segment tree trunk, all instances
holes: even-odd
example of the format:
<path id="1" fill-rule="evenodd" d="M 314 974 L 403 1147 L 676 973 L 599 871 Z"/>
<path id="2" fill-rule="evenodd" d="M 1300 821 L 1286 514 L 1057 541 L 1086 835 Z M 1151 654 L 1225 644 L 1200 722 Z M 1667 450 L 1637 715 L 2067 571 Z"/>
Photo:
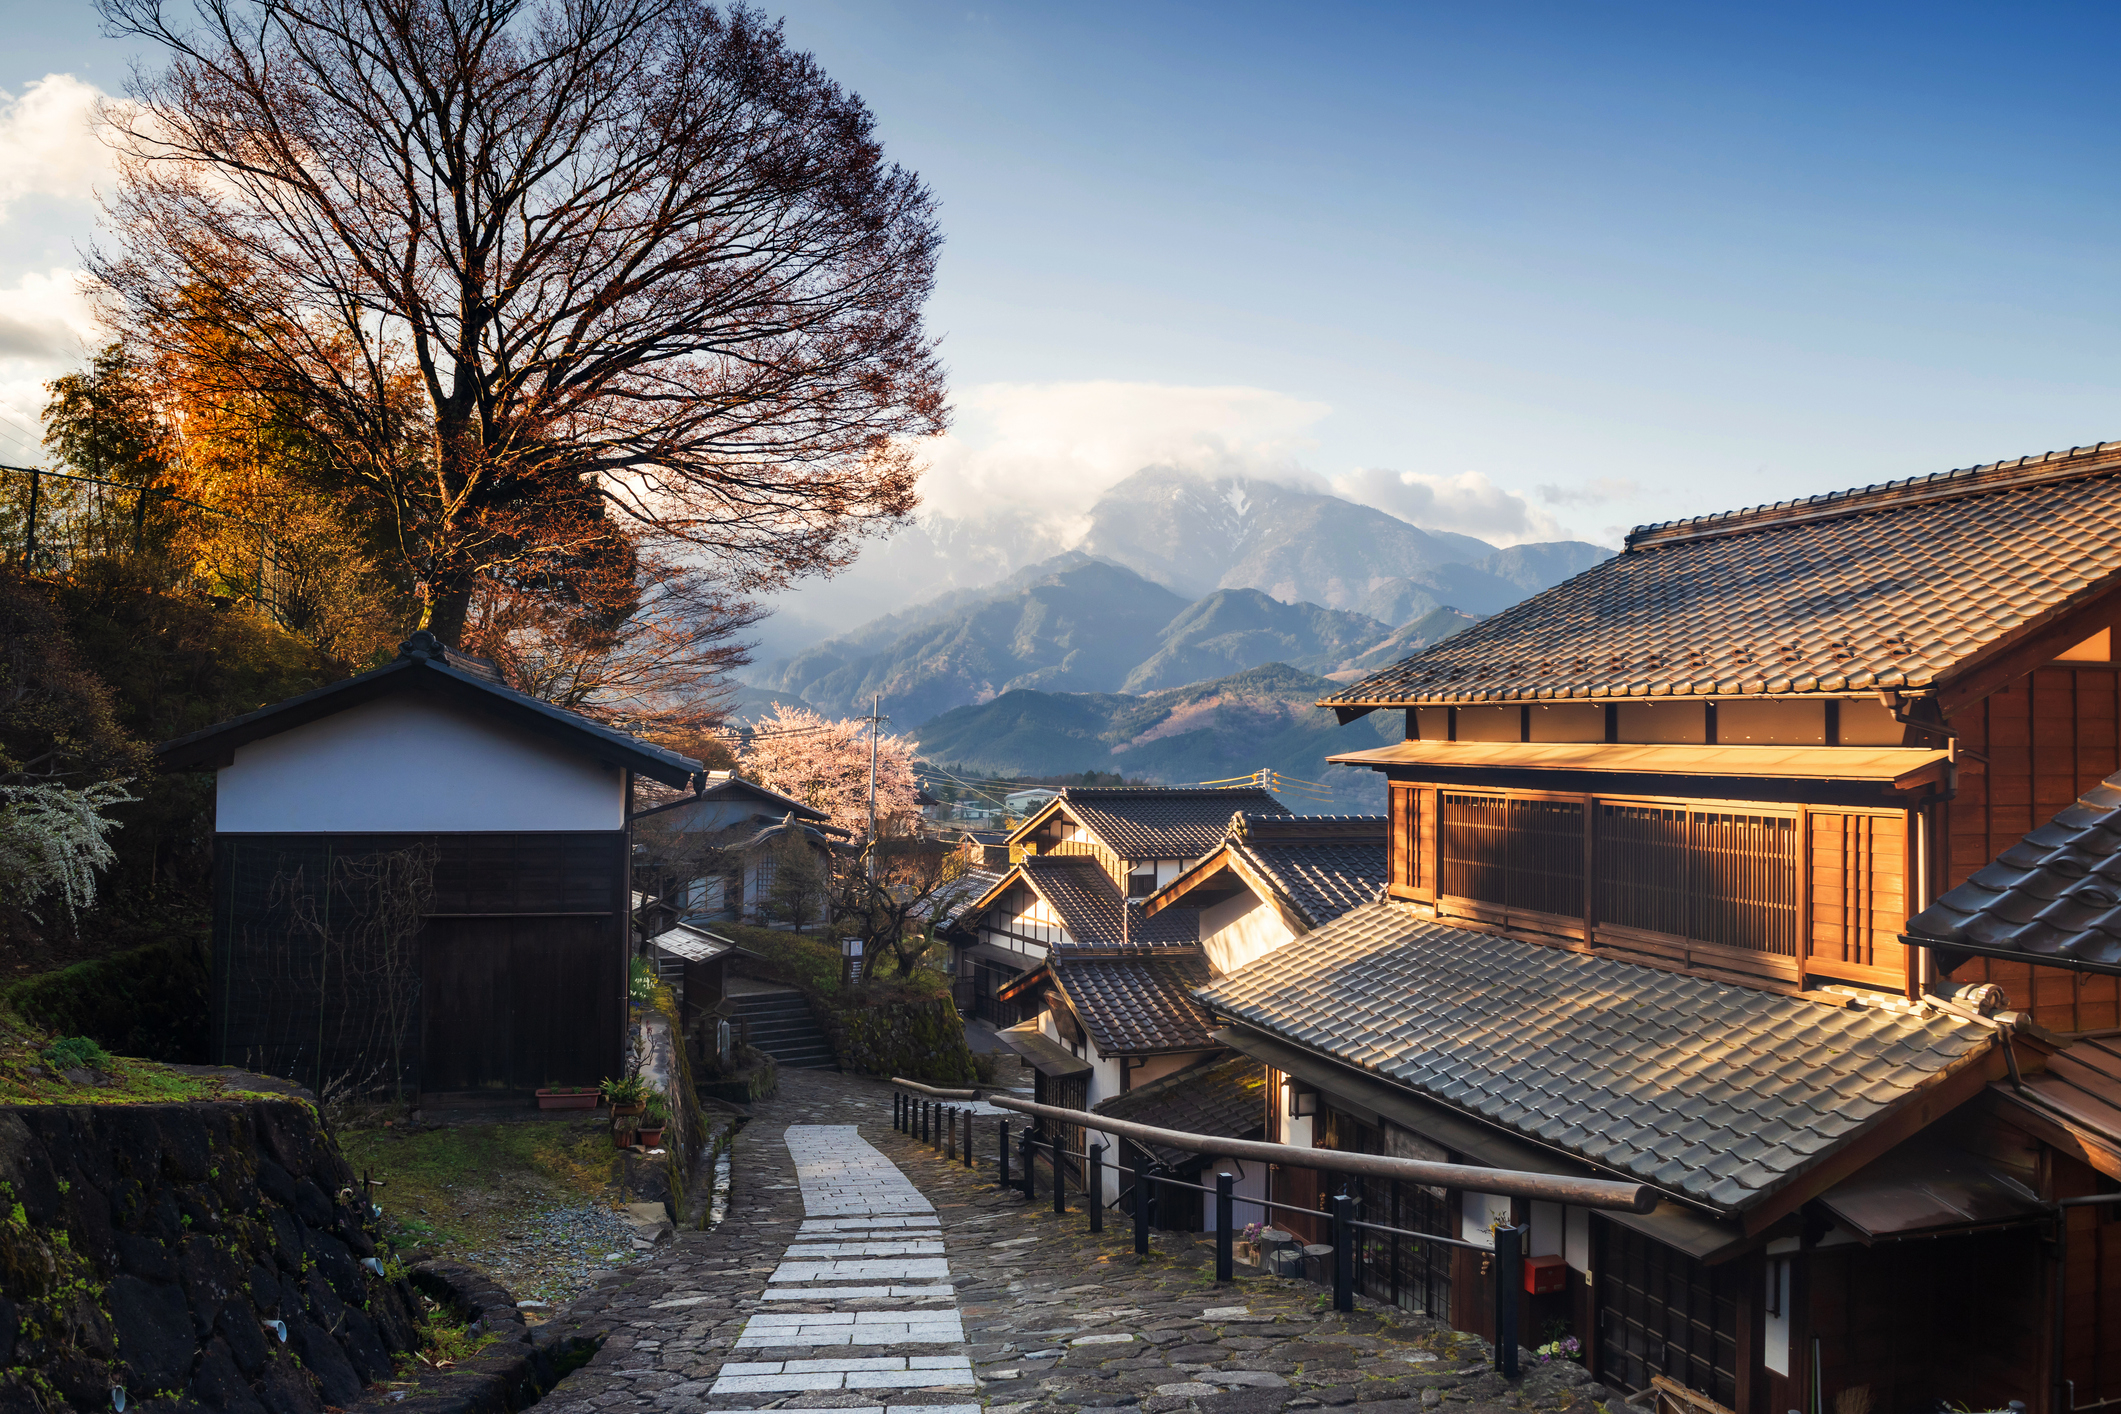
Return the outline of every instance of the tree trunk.
<path id="1" fill-rule="evenodd" d="M 472 591 L 467 582 L 463 587 L 436 593 L 431 599 L 425 627 L 443 643 L 451 647 L 461 648 L 463 635 L 468 616 Z"/>

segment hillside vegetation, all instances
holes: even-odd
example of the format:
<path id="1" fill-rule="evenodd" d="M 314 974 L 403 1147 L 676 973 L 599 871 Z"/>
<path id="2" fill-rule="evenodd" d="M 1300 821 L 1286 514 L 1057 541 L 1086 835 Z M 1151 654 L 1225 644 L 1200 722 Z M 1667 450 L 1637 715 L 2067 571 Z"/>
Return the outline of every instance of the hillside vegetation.
<path id="1" fill-rule="evenodd" d="M 1312 705 L 1339 684 L 1277 662 L 1207 683 L 1151 694 L 1058 694 L 1022 689 L 944 714 L 915 730 L 925 758 L 959 770 L 1014 776 L 1049 776 L 1095 769 L 1161 785 L 1233 778 L 1265 769 L 1324 787 L 1325 799 L 1291 801 L 1293 808 L 1351 813 L 1382 813 L 1384 787 L 1373 771 L 1327 764 L 1329 755 L 1375 748 L 1400 736 L 1404 728 L 1397 713 L 1374 714 L 1342 727 L 1332 712 Z"/>

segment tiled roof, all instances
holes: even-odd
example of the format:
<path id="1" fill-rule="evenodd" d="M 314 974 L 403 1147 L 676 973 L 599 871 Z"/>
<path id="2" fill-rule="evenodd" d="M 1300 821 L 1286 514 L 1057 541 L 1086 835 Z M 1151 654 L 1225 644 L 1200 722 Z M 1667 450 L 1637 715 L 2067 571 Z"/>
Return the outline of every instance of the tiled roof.
<path id="1" fill-rule="evenodd" d="M 1068 950 L 1087 952 L 1140 953 L 1198 946 L 1197 912 L 1189 909 L 1168 909 L 1151 918 L 1144 918 L 1138 901 L 1125 904 L 1128 914 L 1123 924 L 1122 897 L 1110 878 L 1094 860 L 1083 856 L 1028 856 L 1018 867 L 1027 882 L 1059 916 L 1072 941 Z"/>
<path id="2" fill-rule="evenodd" d="M 1257 814 L 1288 814 L 1287 810 L 1267 791 L 1256 787 L 1200 788 L 1066 788 L 1053 806 L 1094 834 L 1123 859 L 1136 860 L 1203 857 L 1217 847 L 1234 810 Z"/>
<path id="3" fill-rule="evenodd" d="M 1909 921 L 1908 933 L 1943 943 L 1967 945 L 1982 952 L 2023 954 L 2028 961 L 2069 961 L 2106 971 L 2121 972 L 2121 772 L 2115 773 Z"/>
<path id="4" fill-rule="evenodd" d="M 1872 1010 L 1849 1010 L 1435 923 L 1401 904 L 1373 904 L 1273 951 L 1195 994 L 1220 1013 L 1590 1162 L 1729 1212 L 1761 1199 L 1940 1074 L 1987 1051 L 1994 1033 L 1977 1023 Z"/>
<path id="5" fill-rule="evenodd" d="M 700 769 L 700 763 L 592 718 L 506 687 L 490 662 L 447 647 L 424 629 L 400 643 L 398 657 L 380 667 L 157 745 L 154 751 L 164 766 L 178 769 L 204 766 L 243 745 L 403 690 L 424 690 L 487 712 L 671 786 L 686 785 Z"/>
<path id="6" fill-rule="evenodd" d="M 977 868 L 967 870 L 958 883 L 952 885 L 946 906 L 937 921 L 938 927 L 949 929 L 959 924 L 980 900 L 1002 882 L 1007 871 Z M 925 916 L 925 909 L 917 910 L 918 916 Z"/>
<path id="7" fill-rule="evenodd" d="M 1639 530 L 1625 551 L 1322 701 L 1322 705 L 1356 709 L 1433 702 L 1856 692 L 1930 687 L 1985 647 L 2047 621 L 2093 596 L 2121 570 L 2121 443 Z"/>
<path id="8" fill-rule="evenodd" d="M 1196 954 L 1164 956 L 1081 956 L 1060 950 L 1049 960 L 1050 971 L 1100 1052 L 1106 1055 L 1220 1049 L 1209 1033 L 1213 1018 L 1192 996 L 1192 990 L 1208 982 L 1211 974 L 1204 960 Z"/>
<path id="9" fill-rule="evenodd" d="M 1342 842 L 1314 844 L 1255 843 L 1249 840 L 1233 842 L 1231 849 L 1312 927 L 1319 927 L 1364 904 L 1375 902 L 1387 881 L 1387 845 L 1382 833 L 1374 843 Z"/>
<path id="10" fill-rule="evenodd" d="M 1265 1120 L 1265 1068 L 1258 1060 L 1239 1055 L 1200 1062 L 1097 1103 L 1094 1112 L 1114 1118 L 1187 1133 L 1234 1138 L 1254 1137 L 1263 1131 Z M 1205 1157 L 1185 1150 L 1148 1146 L 1160 1161 L 1177 1169 L 1200 1161 Z"/>

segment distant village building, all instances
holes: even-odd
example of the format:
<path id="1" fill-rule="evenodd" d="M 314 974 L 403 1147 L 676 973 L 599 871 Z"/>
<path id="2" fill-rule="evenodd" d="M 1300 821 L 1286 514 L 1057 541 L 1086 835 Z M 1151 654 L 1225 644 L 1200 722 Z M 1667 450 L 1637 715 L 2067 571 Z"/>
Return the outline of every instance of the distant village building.
<path id="1" fill-rule="evenodd" d="M 488 661 L 453 651 L 424 632 L 411 635 L 391 664 L 158 746 L 163 766 L 216 771 L 209 1059 L 294 1078 L 312 1086 L 417 1092 L 521 1092 L 551 1084 L 591 1085 L 623 1067 L 631 925 L 629 804 L 636 776 L 683 787 L 699 763 L 505 687 Z"/>
<path id="2" fill-rule="evenodd" d="M 830 824 L 829 814 L 757 783 L 720 771 L 701 774 L 698 792 L 638 812 L 633 818 L 670 843 L 660 851 L 653 886 L 684 919 L 763 921 L 768 912 L 778 848 L 793 836 L 827 865 L 835 845 L 847 841 L 847 832 Z"/>
<path id="3" fill-rule="evenodd" d="M 1003 797 L 1004 812 L 1012 816 L 1028 816 L 1060 796 L 1059 789 L 1036 787 L 1010 792 Z"/>
<path id="4" fill-rule="evenodd" d="M 1637 530 L 1622 554 L 1323 701 L 1346 720 L 1381 709 L 1405 714 L 1404 742 L 1337 759 L 1385 774 L 1391 801 L 1387 900 L 1355 908 L 1196 991 L 1216 1038 L 1266 1065 L 1268 1135 L 1283 1142 L 1648 1182 L 1668 1195 L 1652 1214 L 1621 1214 L 1363 1181 L 1367 1220 L 1479 1242 L 1498 1218 L 1529 1225 L 1532 1254 L 1563 1259 L 1565 1287 L 1523 1300 L 1523 1331 L 1568 1327 L 1607 1386 L 1640 1391 L 1660 1378 L 1736 1414 L 1829 1409 L 1844 1395 L 1878 1411 L 2024 1404 L 2042 1414 L 2121 1401 L 2121 1256 L 2111 1209 L 2055 1207 L 2121 1189 L 2121 670 L 2121 445 L 2108 445 Z M 1363 1267 L 1368 1294 L 1488 1334 L 1493 1264 L 1394 1236 Z M 1286 1166 L 1273 1176 L 1278 1199 L 1309 1207 L 1327 1187 L 1321 1174 Z M 1219 904 L 1207 879 L 1158 902 Z"/>

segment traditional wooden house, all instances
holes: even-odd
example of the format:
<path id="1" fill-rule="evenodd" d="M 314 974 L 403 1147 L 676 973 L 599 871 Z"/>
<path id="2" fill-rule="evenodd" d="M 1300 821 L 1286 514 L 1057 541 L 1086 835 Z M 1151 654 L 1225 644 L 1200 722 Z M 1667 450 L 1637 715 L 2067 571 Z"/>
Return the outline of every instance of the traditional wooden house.
<path id="1" fill-rule="evenodd" d="M 1239 812 L 1231 817 L 1221 847 L 1150 898 L 1143 910 L 1151 918 L 1170 908 L 1193 909 L 1198 919 L 1199 939 L 1212 972 L 1228 973 L 1361 905 L 1378 900 L 1387 880 L 1387 822 L 1386 817 L 1262 815 Z"/>
<path id="2" fill-rule="evenodd" d="M 1092 860 L 1115 896 L 1145 901 L 1218 848 L 1233 810 L 1263 815 L 1288 813 L 1270 793 L 1258 788 L 1071 787 L 1062 790 L 1006 837 L 1012 869 L 977 902 L 952 939 L 959 1008 L 996 1024 L 1007 1025 L 1022 1019 L 1000 993 L 1023 974 L 1041 965 L 1055 946 L 1076 941 L 1054 908 L 1070 873 L 1054 873 L 1047 893 L 1022 872 L 1022 862 L 1039 857 Z M 1199 941 L 1186 933 L 1187 924 L 1159 923 L 1154 932 L 1174 945 Z M 1136 909 L 1110 915 L 1115 937 L 1131 936 L 1133 919 L 1147 915 Z"/>
<path id="3" fill-rule="evenodd" d="M 797 833 L 821 861 L 828 864 L 835 845 L 847 840 L 847 832 L 831 824 L 829 814 L 764 786 L 723 771 L 701 773 L 697 791 L 636 812 L 640 834 L 653 839 L 648 861 L 658 891 L 684 918 L 763 921 L 771 891 L 778 846 Z"/>
<path id="4" fill-rule="evenodd" d="M 1269 793 L 1256 789 L 1070 788 L 1049 802 L 1009 836 L 1016 864 L 965 913 L 956 930 L 960 1006 L 1005 1028 L 997 1034 L 1034 1068 L 1036 1093 L 1048 1102 L 1084 1109 L 1212 1056 L 1222 1048 L 1208 1035 L 1209 1017 L 1190 992 L 1212 979 L 1193 910 L 1174 907 L 1149 916 L 1144 901 L 1218 848 L 1231 813 L 1286 814 Z"/>
<path id="5" fill-rule="evenodd" d="M 487 661 L 458 653 L 417 632 L 390 664 L 157 747 L 163 767 L 216 770 L 209 1059 L 329 1087 L 444 1092 L 529 1090 L 540 1085 L 592 1083 L 623 1068 L 630 924 L 629 803 L 636 775 L 680 787 L 699 763 L 505 687 Z"/>
<path id="6" fill-rule="evenodd" d="M 2021 835 L 2121 765 L 2114 636 L 2121 600 L 2121 443 L 1637 530 L 1622 554 L 1328 699 L 1345 719 L 1386 708 L 1406 715 L 1403 742 L 1339 759 L 1385 773 L 1391 790 L 1388 898 L 1298 938 L 1198 993 L 1228 1024 L 1214 1034 L 1272 1067 L 1280 1091 L 1270 1123 L 1288 1141 L 1632 1177 L 1664 1187 L 1669 1202 L 1639 1219 L 1419 1191 L 1364 1193 L 1366 1212 L 1398 1227 L 1476 1236 L 1502 1212 L 1531 1224 L 1533 1253 L 1560 1257 L 1561 1290 L 1529 1300 L 1532 1323 L 1567 1322 L 1607 1384 L 1635 1391 L 1662 1377 L 1742 1414 L 1820 1411 L 1860 1387 L 1871 1408 L 1995 1407 L 2012 1398 L 2057 1414 L 2121 1397 L 2121 1273 L 2102 1224 L 2053 1205 L 2121 1187 L 2121 1057 L 2098 1033 L 2121 1027 L 2121 969 L 2094 969 L 2112 899 L 2096 882 L 2055 908 L 2059 885 L 2097 872 L 2076 834 L 2105 807 L 2099 795 L 2021 845 Z M 1380 1252 L 1367 1281 L 1383 1297 L 1481 1324 L 1480 1262 L 1437 1263 L 1420 1250 Z M 1300 1201 L 1316 1180 L 1290 1170 L 1280 1190 Z"/>

